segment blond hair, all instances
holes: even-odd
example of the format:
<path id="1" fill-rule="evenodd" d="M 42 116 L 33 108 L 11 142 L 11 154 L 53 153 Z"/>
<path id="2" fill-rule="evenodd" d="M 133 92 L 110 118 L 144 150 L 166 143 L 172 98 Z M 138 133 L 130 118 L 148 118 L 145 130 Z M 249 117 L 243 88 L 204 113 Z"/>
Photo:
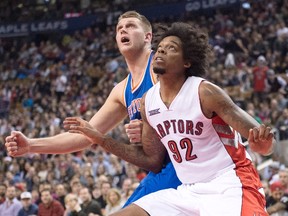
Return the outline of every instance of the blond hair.
<path id="1" fill-rule="evenodd" d="M 111 188 L 107 193 L 106 198 L 106 202 L 112 207 L 119 204 L 120 202 L 121 204 L 122 199 L 121 201 L 122 197 L 121 194 L 119 190 L 115 188 Z M 118 198 L 118 201 L 116 203 L 112 203 L 109 197 L 111 193 L 115 193 Z"/>
<path id="2" fill-rule="evenodd" d="M 66 203 L 70 200 L 74 200 L 78 202 L 78 199 L 76 195 L 71 193 L 70 193 L 66 195 L 64 199 L 65 204 L 68 204 Z"/>
<path id="3" fill-rule="evenodd" d="M 143 25 L 145 31 L 148 32 L 152 32 L 152 28 L 151 24 L 147 18 L 143 15 L 142 15 L 135 11 L 128 11 L 119 16 L 118 21 L 119 24 L 120 20 L 124 19 L 125 18 L 138 18 L 136 19 L 140 20 Z"/>

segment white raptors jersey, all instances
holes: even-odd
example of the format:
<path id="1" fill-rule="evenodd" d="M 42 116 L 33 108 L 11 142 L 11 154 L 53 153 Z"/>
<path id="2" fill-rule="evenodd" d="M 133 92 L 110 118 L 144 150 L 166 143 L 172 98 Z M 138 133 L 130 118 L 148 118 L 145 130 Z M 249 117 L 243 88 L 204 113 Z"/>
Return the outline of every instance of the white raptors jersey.
<path id="1" fill-rule="evenodd" d="M 157 132 L 162 142 L 165 146 L 168 152 L 176 171 L 178 177 L 182 183 L 187 184 L 210 181 L 212 179 L 229 170 L 234 169 L 237 173 L 237 167 L 251 166 L 251 160 L 246 158 L 247 155 L 244 147 L 241 142 L 240 135 L 225 123 L 221 118 L 217 117 L 209 119 L 204 116 L 201 109 L 198 89 L 200 84 L 204 79 L 196 77 L 189 77 L 185 82 L 168 109 L 163 102 L 160 96 L 160 84 L 159 82 L 147 92 L 145 103 L 146 113 L 147 119 L 149 123 Z"/>

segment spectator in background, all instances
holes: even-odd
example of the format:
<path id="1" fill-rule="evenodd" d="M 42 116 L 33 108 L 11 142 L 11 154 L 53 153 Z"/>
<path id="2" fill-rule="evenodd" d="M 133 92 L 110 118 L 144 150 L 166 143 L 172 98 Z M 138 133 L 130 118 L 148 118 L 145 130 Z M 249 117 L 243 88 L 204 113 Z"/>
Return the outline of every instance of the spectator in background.
<path id="1" fill-rule="evenodd" d="M 56 67 L 57 77 L 55 83 L 55 90 L 57 98 L 57 101 L 60 102 L 62 97 L 64 96 L 68 80 L 67 81 L 67 76 L 65 74 L 61 69 L 57 69 Z"/>
<path id="2" fill-rule="evenodd" d="M 6 192 L 5 202 L 3 202 L 0 206 L 0 215 L 3 216 L 17 216 L 18 214 L 18 213 L 22 207 L 21 203 L 16 197 L 16 190 L 15 186 L 8 186 Z"/>
<path id="3" fill-rule="evenodd" d="M 261 101 L 265 100 L 266 99 L 267 79 L 267 72 L 269 68 L 267 67 L 266 62 L 267 64 L 265 57 L 261 55 L 257 58 L 257 62 L 255 67 L 254 67 L 252 72 L 253 76 L 253 100 L 255 104 L 257 104 Z"/>
<path id="4" fill-rule="evenodd" d="M 272 93 L 271 97 L 273 97 L 278 94 L 282 94 L 286 95 L 286 91 L 287 83 L 285 79 L 284 79 L 280 76 L 275 74 L 275 73 L 273 69 L 269 69 L 267 72 L 267 77 L 268 89 L 268 93 Z"/>
<path id="5" fill-rule="evenodd" d="M 121 194 L 118 189 L 114 188 L 110 188 L 108 192 L 106 198 L 107 206 L 106 204 L 105 211 L 105 215 L 108 216 L 111 214 L 116 212 L 121 209 L 124 204 L 123 200 L 122 199 Z"/>
<path id="6" fill-rule="evenodd" d="M 127 177 L 127 178 L 124 179 L 122 183 L 121 190 L 121 195 L 123 200 L 127 200 L 130 196 L 129 197 L 128 193 L 132 186 L 132 179 Z"/>
<path id="7" fill-rule="evenodd" d="M 107 204 L 106 199 L 107 201 L 107 194 L 108 192 L 111 188 L 112 187 L 110 182 L 106 181 L 104 182 L 102 182 L 100 186 L 100 189 L 101 193 L 100 197 L 99 197 L 95 200 L 98 201 L 101 207 L 103 213 L 105 210 L 105 208 Z"/>
<path id="8" fill-rule="evenodd" d="M 7 186 L 3 183 L 1 183 L 0 186 L 0 205 L 5 202 L 6 198 L 5 197 Z"/>
<path id="9" fill-rule="evenodd" d="M 265 55 L 267 51 L 267 47 L 264 40 L 263 39 L 262 35 L 255 31 L 252 34 L 252 41 L 253 41 L 251 49 L 251 56 L 254 58 L 258 58 L 256 57 L 261 56 Z"/>
<path id="10" fill-rule="evenodd" d="M 63 216 L 64 212 L 64 209 L 61 203 L 53 198 L 50 190 L 48 189 L 43 189 L 40 193 L 41 197 L 41 201 L 43 201 L 39 204 L 38 215 L 39 216 L 45 216 L 49 215 L 58 216 Z"/>
<path id="11" fill-rule="evenodd" d="M 99 186 L 96 184 L 95 184 L 92 191 L 92 199 L 96 199 L 95 200 L 99 198 L 101 195 L 101 193 L 100 186 Z"/>
<path id="12" fill-rule="evenodd" d="M 285 108 L 282 112 L 282 113 L 278 119 L 278 120 L 275 124 L 276 127 L 279 131 L 280 140 L 283 140 L 288 139 L 288 108 Z"/>
<path id="13" fill-rule="evenodd" d="M 90 175 L 87 175 L 85 179 L 86 183 L 86 185 L 89 189 L 89 191 L 92 191 L 94 187 L 95 181 L 94 176 L 92 174 L 88 174 Z"/>
<path id="14" fill-rule="evenodd" d="M 262 185 L 264 190 L 265 196 L 266 198 L 270 196 L 271 194 L 269 183 L 267 180 L 261 180 Z"/>
<path id="15" fill-rule="evenodd" d="M 111 154 L 110 157 L 109 163 L 110 165 L 108 168 L 108 173 L 111 177 L 112 175 L 112 183 L 114 187 L 119 187 L 121 183 L 121 179 L 123 175 L 123 164 L 120 163 L 120 158 L 119 158 L 116 156 Z"/>
<path id="16" fill-rule="evenodd" d="M 35 188 L 36 189 L 32 189 L 31 193 L 32 197 L 32 203 L 36 203 L 34 204 L 39 205 L 41 201 L 40 194 L 40 192 Z"/>
<path id="17" fill-rule="evenodd" d="M 225 60 L 226 66 L 235 66 L 236 63 L 239 58 L 242 58 L 243 55 L 247 55 L 248 53 L 248 49 L 246 48 L 242 38 L 238 35 L 234 34 L 231 32 L 227 31 L 225 34 L 223 48 L 224 46 L 225 53 L 227 53 L 226 62 Z M 231 60 L 228 60 L 229 59 Z"/>
<path id="18" fill-rule="evenodd" d="M 70 193 L 65 196 L 65 203 L 66 209 L 64 215 L 65 216 L 88 216 L 88 214 L 87 214 L 82 210 L 78 200 L 78 197 L 74 194 Z"/>
<path id="19" fill-rule="evenodd" d="M 284 168 L 286 169 L 280 169 L 279 172 L 279 180 L 282 184 L 284 188 L 284 192 L 288 194 L 288 168 Z"/>
<path id="20" fill-rule="evenodd" d="M 267 197 L 266 200 L 266 204 L 267 212 L 272 216 L 288 216 L 288 195 L 284 193 L 284 187 L 281 182 L 277 181 L 275 182 L 273 182 L 270 186 L 271 196 Z"/>
<path id="21" fill-rule="evenodd" d="M 61 203 L 64 208 L 65 208 L 65 202 L 64 200 L 67 193 L 67 191 L 64 184 L 57 184 L 55 190 L 56 199 Z"/>
<path id="22" fill-rule="evenodd" d="M 75 195 L 79 196 L 79 193 L 83 185 L 82 185 L 78 176 L 73 176 L 70 182 L 71 193 L 75 194 Z"/>
<path id="23" fill-rule="evenodd" d="M 18 213 L 18 215 L 16 216 L 30 216 L 34 215 L 36 216 L 38 213 L 38 206 L 36 204 L 32 203 L 32 196 L 30 192 L 26 191 L 20 194 L 22 195 L 20 197 L 22 205 L 23 206 Z"/>
<path id="24" fill-rule="evenodd" d="M 270 119 L 271 125 L 276 125 L 274 124 L 278 121 L 279 117 L 280 116 L 283 109 L 281 109 L 280 105 L 279 107 L 279 103 L 277 97 L 274 97 L 270 99 L 270 101 L 269 106 L 271 111 L 270 114 Z"/>
<path id="25" fill-rule="evenodd" d="M 93 214 L 94 215 L 102 216 L 101 206 L 100 205 L 96 200 L 92 199 L 92 196 L 87 187 L 82 187 L 84 188 L 81 188 L 79 195 L 81 202 L 82 202 L 81 207 L 86 214 L 90 216 L 91 215 Z"/>

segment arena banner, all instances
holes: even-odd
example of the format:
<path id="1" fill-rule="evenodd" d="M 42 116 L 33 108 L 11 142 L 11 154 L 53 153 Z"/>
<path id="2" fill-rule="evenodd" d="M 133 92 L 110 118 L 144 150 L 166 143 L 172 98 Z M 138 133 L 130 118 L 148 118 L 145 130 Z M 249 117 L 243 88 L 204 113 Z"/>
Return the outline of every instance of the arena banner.
<path id="1" fill-rule="evenodd" d="M 45 33 L 63 31 L 70 31 L 79 30 L 87 27 L 92 25 L 95 21 L 98 18 L 94 15 L 91 15 L 87 16 L 83 16 L 75 18 L 71 18 L 60 20 L 41 21 L 35 22 L 20 23 L 22 22 L 6 24 L 0 24 L 0 38 L 3 37 L 10 37 L 23 36 L 35 33 Z"/>
<path id="2" fill-rule="evenodd" d="M 190 1 L 185 4 L 185 11 L 189 12 L 190 11 L 194 11 L 203 10 L 212 9 L 220 7 L 227 7 L 233 5 L 237 3 L 240 3 L 240 0 L 197 0 L 193 1 Z"/>
<path id="3" fill-rule="evenodd" d="M 240 6 L 240 3 L 244 1 L 242 0 L 188 0 L 186 1 L 176 2 L 154 5 L 153 6 L 137 8 L 137 12 L 138 11 L 143 14 L 149 19 L 165 17 L 174 16 L 179 16 L 183 14 L 184 13 L 201 12 L 205 12 L 209 13 L 211 10 L 222 7 L 233 7 Z"/>

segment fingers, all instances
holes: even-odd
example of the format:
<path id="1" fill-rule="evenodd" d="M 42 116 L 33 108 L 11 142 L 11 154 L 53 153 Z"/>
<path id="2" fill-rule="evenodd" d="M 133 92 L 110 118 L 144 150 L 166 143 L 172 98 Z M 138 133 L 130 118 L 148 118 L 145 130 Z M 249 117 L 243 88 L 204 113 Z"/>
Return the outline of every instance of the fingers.
<path id="1" fill-rule="evenodd" d="M 129 129 L 142 128 L 142 123 L 143 125 L 142 120 L 134 119 L 135 120 L 131 120 L 128 124 L 125 124 L 125 129 Z"/>
<path id="2" fill-rule="evenodd" d="M 77 118 L 71 117 L 67 117 L 69 118 L 65 118 L 65 120 L 63 122 L 64 126 L 65 125 L 79 124 L 79 122 Z"/>
<path id="3" fill-rule="evenodd" d="M 9 143 L 10 142 L 14 142 L 17 138 L 15 136 L 11 135 L 9 137 L 8 135 L 5 139 L 5 141 Z"/>
<path id="4" fill-rule="evenodd" d="M 19 134 L 15 131 L 13 131 L 12 130 L 11 135 L 10 135 L 5 138 L 5 145 L 8 155 L 13 156 L 17 153 L 18 148 L 17 141 L 17 134 Z"/>
<path id="5" fill-rule="evenodd" d="M 79 117 L 67 117 L 63 122 L 63 124 L 64 128 L 68 130 L 71 129 L 72 126 L 84 126 L 86 122 L 86 121 L 82 119 Z"/>
<path id="6" fill-rule="evenodd" d="M 254 127 L 254 128 L 249 130 L 249 135 L 248 140 L 256 142 L 267 140 L 269 140 L 273 138 L 273 132 L 271 131 L 271 127 L 266 126 L 262 124 L 261 123 L 260 127 Z"/>
<path id="7" fill-rule="evenodd" d="M 13 142 L 17 141 L 18 136 L 22 133 L 18 132 L 19 131 L 13 131 L 12 130 L 11 135 L 7 136 L 5 139 L 6 142 Z"/>
<path id="8" fill-rule="evenodd" d="M 13 138 L 8 138 L 7 136 L 5 146 L 7 150 L 7 152 L 10 156 L 14 156 L 17 152 L 18 148 L 17 142 L 13 140 L 15 139 Z"/>
<path id="9" fill-rule="evenodd" d="M 128 137 L 131 143 L 137 143 L 141 142 L 142 129 L 142 125 L 143 125 L 141 120 L 139 120 L 135 119 L 137 120 L 132 120 L 127 124 L 125 126 L 125 130 Z"/>

